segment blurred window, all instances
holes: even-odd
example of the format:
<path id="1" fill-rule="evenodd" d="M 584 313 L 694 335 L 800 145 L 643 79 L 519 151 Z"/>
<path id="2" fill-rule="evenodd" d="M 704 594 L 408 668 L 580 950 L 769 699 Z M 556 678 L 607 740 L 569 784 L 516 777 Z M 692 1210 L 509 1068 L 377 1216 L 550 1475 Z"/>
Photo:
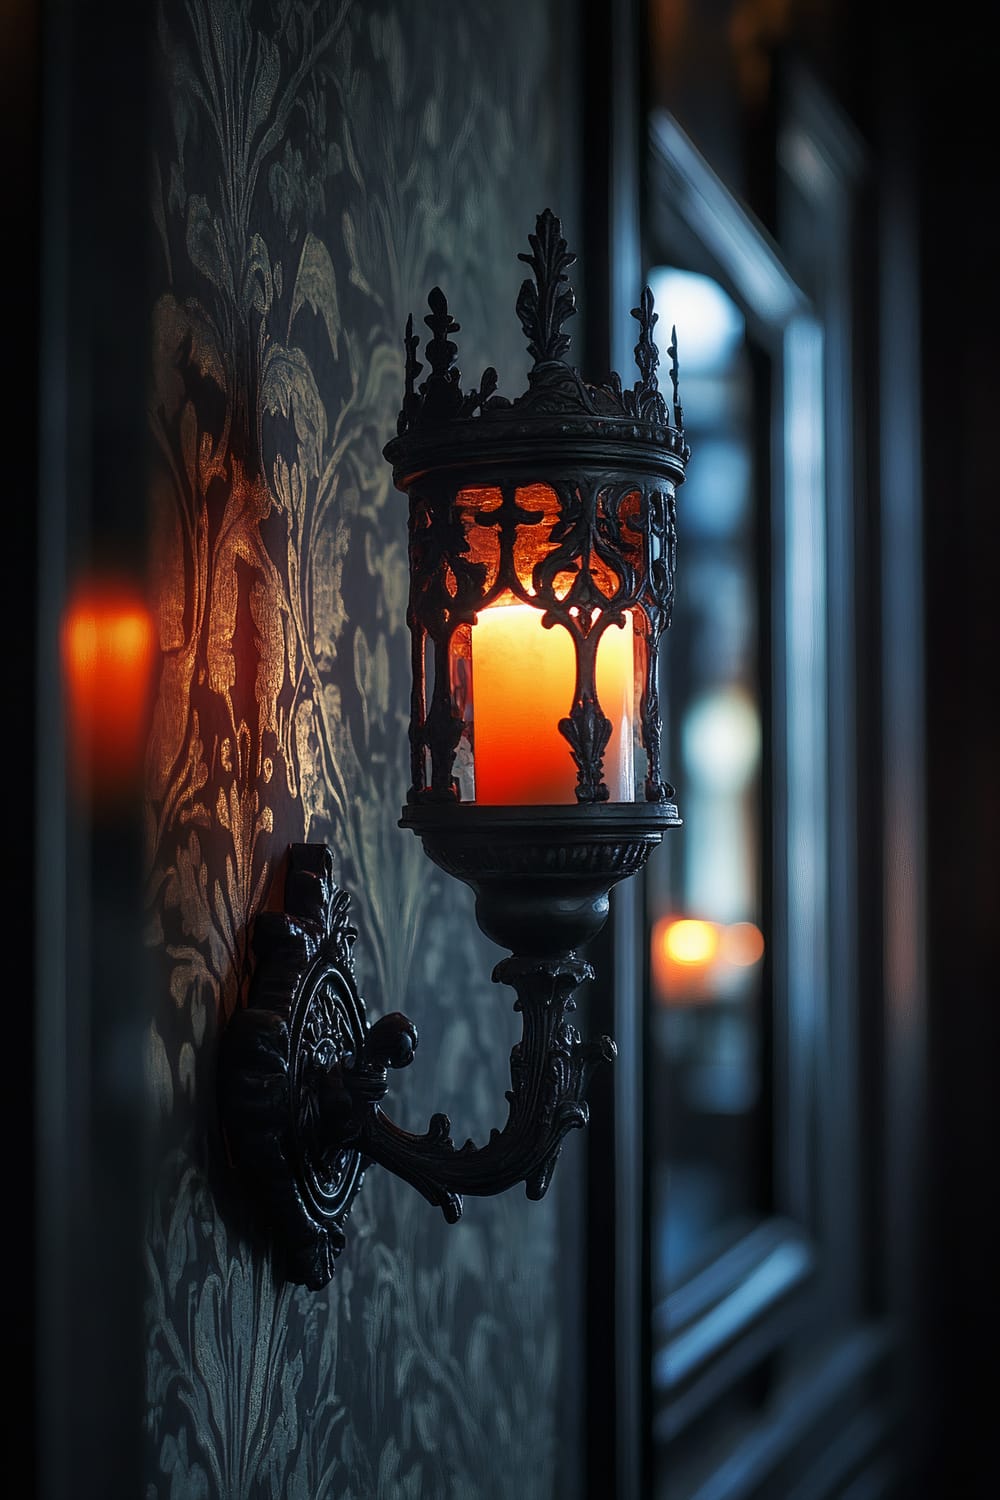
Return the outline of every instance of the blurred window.
<path id="1" fill-rule="evenodd" d="M 667 855 L 655 863 L 648 882 L 652 1064 L 650 1110 L 652 1139 L 653 1296 L 658 1302 L 742 1232 L 762 1210 L 759 1193 L 761 1139 L 763 958 L 766 942 L 761 905 L 761 754 L 759 512 L 753 414 L 754 390 L 745 315 L 719 283 L 706 275 L 661 265 L 648 276 L 657 304 L 678 327 L 681 389 L 692 460 L 678 500 L 680 547 L 677 595 L 664 658 L 665 762 L 680 783 L 684 827 L 667 840 Z"/>
<path id="2" fill-rule="evenodd" d="M 826 1460 L 853 1419 L 871 1426 L 867 1379 L 884 1366 L 890 1339 L 863 1302 L 866 1204 L 861 1170 L 875 1148 L 858 1127 L 861 1046 L 857 925 L 858 845 L 851 832 L 858 770 L 853 546 L 862 480 L 857 463 L 850 230 L 856 162 L 818 91 L 798 95 L 783 138 L 783 255 L 667 113 L 651 120 L 649 279 L 665 330 L 677 324 L 681 398 L 693 457 L 678 496 L 678 571 L 674 616 L 660 655 L 665 772 L 675 782 L 684 826 L 669 837 L 644 874 L 646 981 L 645 1113 L 653 1500 L 780 1500 L 840 1494 Z M 843 1440 L 843 1474 L 867 1459 Z"/>

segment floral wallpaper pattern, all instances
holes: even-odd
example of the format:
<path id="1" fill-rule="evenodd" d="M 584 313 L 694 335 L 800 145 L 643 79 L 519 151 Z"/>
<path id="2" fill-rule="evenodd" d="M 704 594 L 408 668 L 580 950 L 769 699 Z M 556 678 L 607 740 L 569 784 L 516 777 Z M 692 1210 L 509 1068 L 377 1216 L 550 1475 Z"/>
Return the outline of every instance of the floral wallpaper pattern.
<path id="1" fill-rule="evenodd" d="M 573 219 L 573 205 L 553 200 L 558 83 L 553 4 L 385 0 L 162 0 L 157 33 L 158 94 L 151 197 L 158 244 L 149 411 L 154 452 L 152 564 L 161 654 L 146 796 L 149 942 L 162 966 L 162 1001 L 147 1040 L 147 1077 L 158 1120 L 158 1169 L 147 1234 L 147 1500 L 364 1500 L 368 1497 L 541 1497 L 553 1494 L 560 1352 L 555 1254 L 560 1188 L 541 1206 L 514 1195 L 469 1203 L 464 1222 L 450 1230 L 411 1189 L 373 1168 L 353 1211 L 348 1246 L 329 1289 L 317 1295 L 280 1283 L 229 1194 L 214 1108 L 216 1041 L 247 985 L 253 915 L 280 896 L 281 861 L 289 841 L 328 841 L 360 926 L 357 971 L 372 1014 L 405 1008 L 421 1023 L 421 1052 L 392 1101 L 401 1124 L 422 1129 L 434 1107 L 450 1111 L 456 1130 L 481 1139 L 502 1116 L 507 1052 L 517 1032 L 507 996 L 488 982 L 496 951 L 476 931 L 470 894 L 434 871 L 415 839 L 395 826 L 406 788 L 408 677 L 404 498 L 395 492 L 380 447 L 394 431 L 402 384 L 402 326 L 439 280 L 463 324 L 462 359 L 470 370 L 491 362 L 518 389 L 527 363 L 513 311 L 523 240 L 544 205 Z"/>

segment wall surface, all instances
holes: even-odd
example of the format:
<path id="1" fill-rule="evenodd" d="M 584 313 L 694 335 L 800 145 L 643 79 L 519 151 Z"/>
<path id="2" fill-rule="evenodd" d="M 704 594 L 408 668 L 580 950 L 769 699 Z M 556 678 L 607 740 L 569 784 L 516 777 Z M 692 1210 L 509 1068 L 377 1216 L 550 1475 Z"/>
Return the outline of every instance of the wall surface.
<path id="1" fill-rule="evenodd" d="M 402 327 L 439 282 L 462 326 L 460 357 L 467 386 L 492 362 L 508 395 L 520 391 L 527 362 L 513 309 L 528 230 L 547 204 L 573 224 L 569 164 L 556 155 L 562 96 L 554 4 L 384 0 L 166 0 L 159 14 L 152 203 L 157 255 L 150 418 L 154 449 L 152 561 L 161 655 L 147 791 L 148 939 L 162 977 L 147 1046 L 147 1081 L 156 1106 L 158 1171 L 148 1233 L 146 1500 L 543 1496 L 554 1493 L 566 1309 L 555 1266 L 560 1210 L 572 1188 L 573 1141 L 549 1200 L 534 1206 L 519 1193 L 471 1202 L 454 1230 L 411 1189 L 373 1168 L 354 1209 L 345 1252 L 331 1287 L 317 1295 L 285 1285 L 228 1208 L 215 1111 L 216 1045 L 227 1018 L 245 997 L 254 913 L 279 899 L 282 859 L 290 841 L 325 840 L 354 902 L 359 980 L 372 1014 L 403 1008 L 420 1024 L 421 1050 L 389 1100 L 401 1125 L 421 1130 L 435 1108 L 451 1113 L 455 1138 L 481 1140 L 505 1116 L 506 1056 L 518 1033 L 507 995 L 489 983 L 497 952 L 474 928 L 470 892 L 435 872 L 413 837 L 395 827 L 407 783 L 406 507 L 380 451 L 393 432 L 402 389 Z"/>

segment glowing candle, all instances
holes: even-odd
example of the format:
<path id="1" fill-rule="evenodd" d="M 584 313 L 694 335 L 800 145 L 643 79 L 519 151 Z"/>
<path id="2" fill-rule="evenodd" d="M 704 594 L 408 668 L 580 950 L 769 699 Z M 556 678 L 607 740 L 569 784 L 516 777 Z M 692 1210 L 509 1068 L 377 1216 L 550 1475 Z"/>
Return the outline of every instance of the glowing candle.
<path id="1" fill-rule="evenodd" d="M 568 741 L 557 728 L 560 720 L 568 715 L 574 699 L 576 672 L 573 640 L 564 626 L 542 627 L 542 612 L 529 605 L 517 604 L 481 610 L 472 633 L 472 673 L 475 750 L 475 802 L 510 805 L 576 803 L 577 770 Z M 634 800 L 633 729 L 634 670 L 632 617 L 626 612 L 626 627 L 610 626 L 601 637 L 597 654 L 596 686 L 601 708 L 613 726 L 604 758 L 604 776 L 612 802 Z"/>

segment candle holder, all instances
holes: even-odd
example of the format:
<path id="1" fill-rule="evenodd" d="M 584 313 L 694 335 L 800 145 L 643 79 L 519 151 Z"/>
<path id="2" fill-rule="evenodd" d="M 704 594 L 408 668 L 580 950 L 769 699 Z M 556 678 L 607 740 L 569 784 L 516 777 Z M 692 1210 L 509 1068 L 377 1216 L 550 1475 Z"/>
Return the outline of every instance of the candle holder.
<path id="1" fill-rule="evenodd" d="M 447 1117 L 435 1114 L 424 1136 L 400 1130 L 382 1110 L 389 1070 L 410 1063 L 418 1040 L 412 1021 L 395 1013 L 369 1026 L 351 969 L 347 896 L 333 884 L 331 854 L 322 846 L 293 846 L 283 917 L 265 912 L 254 930 L 258 965 L 248 1007 L 233 1017 L 223 1043 L 226 1140 L 285 1251 L 287 1273 L 313 1287 L 325 1285 L 344 1242 L 344 1225 L 367 1163 L 378 1162 L 412 1184 L 455 1222 L 465 1194 L 492 1195 L 524 1181 L 529 1198 L 544 1196 L 567 1130 L 587 1123 L 586 1080 L 593 1065 L 616 1054 L 610 1038 L 586 1044 L 567 1020 L 575 989 L 594 972 L 576 953 L 605 924 L 613 885 L 638 872 L 667 829 L 681 822 L 661 767 L 657 656 L 674 597 L 675 495 L 689 458 L 678 391 L 676 331 L 669 346 L 672 411 L 658 387 L 653 297 L 646 287 L 636 308 L 638 381 L 627 389 L 615 373 L 600 387 L 586 383 L 564 358 L 570 340 L 561 327 L 576 309 L 565 271 L 573 262 L 557 218 L 547 209 L 538 218 L 516 307 L 534 361 L 525 392 L 513 401 L 496 394 L 497 371 L 487 368 L 477 390 L 463 393 L 452 335 L 460 331 L 439 288 L 430 292 L 425 381 L 411 316 L 405 334 L 405 391 L 396 436 L 385 448 L 397 488 L 408 494 L 412 684 L 410 727 L 411 785 L 399 825 L 416 833 L 434 864 L 473 888 L 481 931 L 509 952 L 492 976 L 515 989 L 524 1033 L 511 1054 L 507 1123 L 483 1146 L 453 1147 Z M 635 797 L 635 747 L 645 756 L 642 795 Z"/>

